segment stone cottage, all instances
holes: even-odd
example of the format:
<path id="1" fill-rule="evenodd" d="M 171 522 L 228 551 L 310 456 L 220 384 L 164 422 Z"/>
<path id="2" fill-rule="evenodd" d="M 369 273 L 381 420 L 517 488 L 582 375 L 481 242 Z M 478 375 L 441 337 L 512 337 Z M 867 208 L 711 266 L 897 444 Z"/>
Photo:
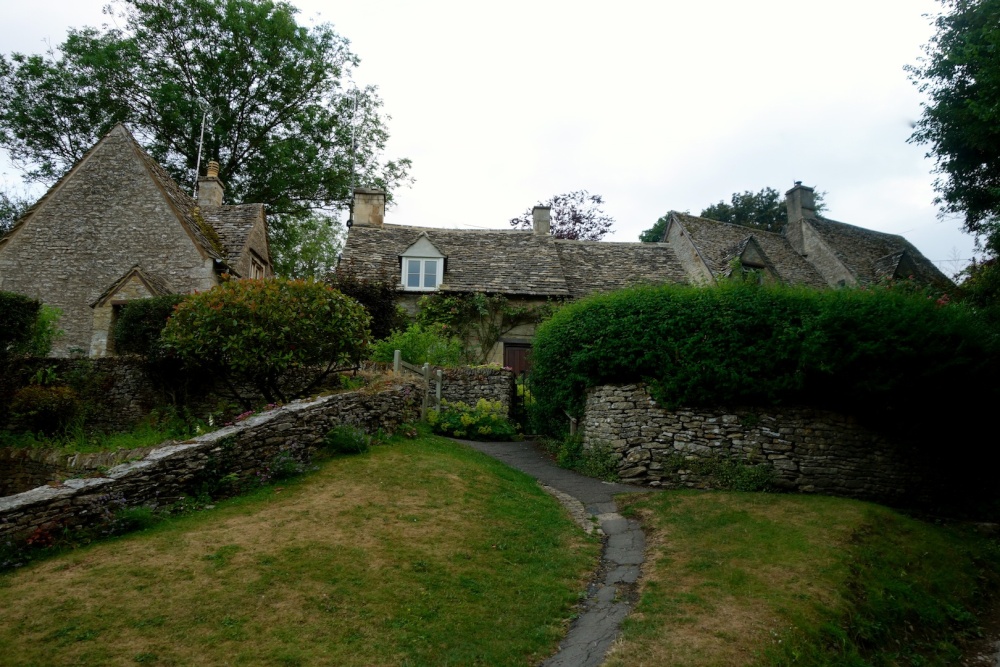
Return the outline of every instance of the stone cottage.
<path id="1" fill-rule="evenodd" d="M 196 202 L 142 149 L 125 126 L 117 125 L 80 159 L 17 223 L 0 242 L 0 290 L 22 293 L 63 311 L 58 325 L 65 332 L 52 349 L 53 356 L 89 355 L 104 356 L 113 353 L 110 333 L 118 309 L 128 300 L 172 293 L 185 293 L 212 288 L 226 274 L 240 279 L 273 276 L 263 204 L 223 205 L 224 186 L 218 176 L 218 164 L 210 161 L 206 176 L 200 178 Z"/>
<path id="2" fill-rule="evenodd" d="M 447 229 L 384 224 L 385 196 L 378 190 L 358 190 L 355 195 L 354 217 L 342 256 L 362 277 L 399 276 L 399 303 L 414 313 L 419 296 L 438 292 L 503 294 L 519 302 L 572 299 L 635 285 L 668 283 L 710 285 L 731 276 L 734 270 L 753 271 L 764 280 L 822 288 L 871 283 L 886 278 L 913 278 L 922 282 L 951 285 L 950 281 L 905 238 L 817 217 L 812 189 L 798 184 L 785 195 L 791 223 L 779 234 L 672 212 L 661 243 L 635 243 L 559 240 L 549 235 L 550 211 L 545 206 L 533 209 L 533 230 L 507 230 Z M 510 331 L 490 353 L 490 361 L 519 369 L 534 332 L 534 325 L 525 325 Z"/>

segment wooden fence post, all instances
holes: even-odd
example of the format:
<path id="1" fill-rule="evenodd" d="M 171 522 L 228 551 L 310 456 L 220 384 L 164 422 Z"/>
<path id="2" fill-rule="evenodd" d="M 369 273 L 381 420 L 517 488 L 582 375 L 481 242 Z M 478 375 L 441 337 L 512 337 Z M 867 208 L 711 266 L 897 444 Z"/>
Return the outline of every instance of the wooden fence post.
<path id="1" fill-rule="evenodd" d="M 421 411 L 421 420 L 425 421 L 427 417 L 429 399 L 430 383 L 430 368 L 429 363 L 425 363 L 422 368 L 424 381 L 424 386 L 423 399 Z"/>
<path id="2" fill-rule="evenodd" d="M 395 349 L 393 359 L 393 372 L 396 374 L 400 374 L 402 370 L 401 359 L 401 351 Z"/>
<path id="3" fill-rule="evenodd" d="M 436 410 L 440 411 L 441 407 L 442 393 L 443 376 L 443 372 L 440 368 L 436 372 L 437 383 L 436 390 Z"/>

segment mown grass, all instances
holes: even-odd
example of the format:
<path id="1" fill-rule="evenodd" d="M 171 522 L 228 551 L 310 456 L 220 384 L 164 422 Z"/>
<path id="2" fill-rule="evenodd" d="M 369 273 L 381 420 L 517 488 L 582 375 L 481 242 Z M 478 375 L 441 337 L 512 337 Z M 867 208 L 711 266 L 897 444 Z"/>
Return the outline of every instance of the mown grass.
<path id="1" fill-rule="evenodd" d="M 653 497 L 622 499 L 631 513 L 642 518 L 650 542 L 641 599 L 608 663 L 608 667 L 677 666 L 797 666 L 877 667 L 958 664 L 960 642 L 976 633 L 974 611 L 985 609 L 984 594 L 996 586 L 1000 564 L 998 546 L 978 536 L 913 520 L 880 506 L 831 497 L 730 493 L 667 492 Z"/>
<path id="2" fill-rule="evenodd" d="M 530 665 L 553 651 L 596 559 L 600 544 L 584 536 L 533 480 L 460 445 L 439 438 L 423 437 L 411 441 L 395 440 L 364 455 L 333 458 L 305 477 L 218 504 L 213 510 L 169 520 L 143 532 L 66 553 L 0 577 L 0 661 L 5 665 Z"/>

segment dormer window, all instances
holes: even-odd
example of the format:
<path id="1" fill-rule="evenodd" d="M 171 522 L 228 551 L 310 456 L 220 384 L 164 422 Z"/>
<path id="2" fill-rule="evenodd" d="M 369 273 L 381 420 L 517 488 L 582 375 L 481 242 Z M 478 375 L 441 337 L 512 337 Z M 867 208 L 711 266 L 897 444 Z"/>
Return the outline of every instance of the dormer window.
<path id="1" fill-rule="evenodd" d="M 438 290 L 443 281 L 445 256 L 434 246 L 425 233 L 421 233 L 419 237 L 400 255 L 401 277 L 401 282 L 403 290 L 421 291 Z"/>
<path id="2" fill-rule="evenodd" d="M 436 289 L 440 283 L 439 266 L 444 263 L 439 259 L 421 258 L 404 258 L 404 274 L 405 278 L 404 287 L 408 289 Z"/>

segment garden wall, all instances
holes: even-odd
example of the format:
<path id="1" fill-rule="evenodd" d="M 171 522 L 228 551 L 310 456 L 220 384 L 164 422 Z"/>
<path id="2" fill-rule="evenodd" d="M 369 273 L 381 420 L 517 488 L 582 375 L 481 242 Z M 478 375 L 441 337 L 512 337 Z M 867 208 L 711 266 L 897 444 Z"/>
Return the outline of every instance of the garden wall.
<path id="1" fill-rule="evenodd" d="M 443 368 L 442 398 L 450 402 L 462 402 L 474 406 L 481 397 L 491 401 L 499 401 L 509 414 L 515 392 L 515 377 L 512 371 L 490 366 L 473 367 Z M 432 381 L 432 393 L 435 387 Z"/>
<path id="2" fill-rule="evenodd" d="M 391 432 L 401 423 L 412 420 L 416 414 L 418 390 L 414 383 L 400 382 L 379 392 L 364 390 L 325 396 L 311 401 L 299 401 L 249 418 L 239 423 L 182 443 L 157 447 L 140 460 L 117 465 L 100 477 L 72 479 L 0 499 L 0 541 L 22 541 L 35 532 L 94 526 L 110 519 L 114 510 L 126 507 L 170 504 L 185 495 L 192 495 L 229 474 L 245 479 L 264 471 L 283 452 L 299 461 L 307 461 L 328 430 L 339 424 L 354 425 L 370 433 L 380 429 Z"/>
<path id="3" fill-rule="evenodd" d="M 0 448 L 0 497 L 11 495 L 35 488 L 54 480 L 70 477 L 78 477 L 98 471 L 103 471 L 121 463 L 143 458 L 155 448 L 147 447 L 109 452 L 101 452 L 69 454 L 56 450 L 19 447 L 17 448 Z"/>
<path id="4" fill-rule="evenodd" d="M 765 410 L 682 409 L 670 412 L 658 406 L 643 385 L 601 386 L 589 391 L 583 423 L 584 447 L 609 444 L 619 458 L 619 474 L 623 482 L 669 488 L 710 488 L 716 484 L 714 473 L 722 461 L 730 460 L 772 467 L 776 486 L 792 491 L 827 494 L 890 502 L 918 491 L 923 477 L 917 464 L 900 447 L 845 416 L 819 410 L 795 408 L 769 408 Z"/>

